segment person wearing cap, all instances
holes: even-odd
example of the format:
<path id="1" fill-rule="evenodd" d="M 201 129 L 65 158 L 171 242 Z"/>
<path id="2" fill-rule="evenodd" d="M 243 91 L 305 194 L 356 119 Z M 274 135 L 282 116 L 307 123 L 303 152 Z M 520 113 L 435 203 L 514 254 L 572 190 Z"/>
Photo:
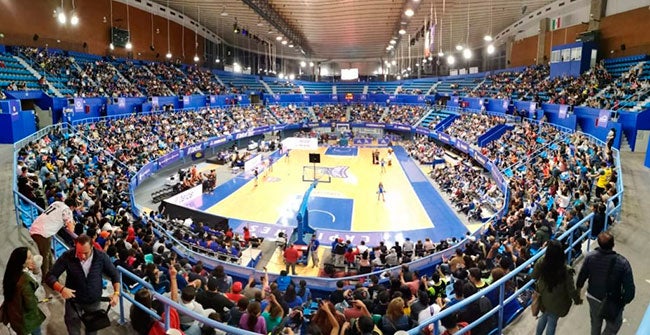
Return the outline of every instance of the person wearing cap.
<path id="1" fill-rule="evenodd" d="M 74 231 L 74 225 L 73 212 L 77 206 L 75 199 L 69 197 L 65 202 L 57 201 L 53 202 L 42 214 L 38 216 L 29 229 L 30 234 L 37 246 L 40 254 L 43 258 L 43 263 L 41 267 L 41 273 L 47 274 L 52 266 L 51 247 L 51 242 L 52 236 L 56 234 L 62 227 L 66 226 L 70 231 Z"/>
<path id="2" fill-rule="evenodd" d="M 228 299 L 234 303 L 243 297 L 245 297 L 241 292 L 243 288 L 243 287 L 242 283 L 237 281 L 238 282 L 234 282 L 231 288 L 230 292 L 226 293 L 225 295 Z"/>

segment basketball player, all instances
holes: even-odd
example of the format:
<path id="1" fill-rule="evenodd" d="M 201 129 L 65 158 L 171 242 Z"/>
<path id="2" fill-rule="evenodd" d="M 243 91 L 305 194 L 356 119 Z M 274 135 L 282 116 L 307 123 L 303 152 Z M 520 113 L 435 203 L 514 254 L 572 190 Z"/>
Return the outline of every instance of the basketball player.
<path id="1" fill-rule="evenodd" d="M 386 162 L 384 158 L 381 158 L 380 163 L 381 172 L 382 174 L 386 172 L 386 168 L 385 166 Z"/>
<path id="2" fill-rule="evenodd" d="M 254 186 L 257 187 L 258 185 L 258 176 L 259 174 L 257 166 L 254 170 L 254 182 L 255 180 Z"/>
<path id="3" fill-rule="evenodd" d="M 385 195 L 386 190 L 385 190 L 382 182 L 379 182 L 378 189 L 378 193 L 377 191 L 378 197 L 378 202 L 380 199 L 385 202 L 385 198 L 384 193 Z"/>
<path id="4" fill-rule="evenodd" d="M 269 163 L 267 164 L 269 164 L 268 168 L 268 172 L 272 172 L 272 169 L 273 159 L 270 155 L 268 161 Z"/>

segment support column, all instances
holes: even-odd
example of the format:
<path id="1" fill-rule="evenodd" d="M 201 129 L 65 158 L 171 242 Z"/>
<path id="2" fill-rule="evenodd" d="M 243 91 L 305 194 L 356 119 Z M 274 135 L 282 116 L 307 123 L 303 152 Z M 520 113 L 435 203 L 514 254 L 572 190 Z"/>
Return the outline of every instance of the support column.
<path id="1" fill-rule="evenodd" d="M 544 59 L 545 39 L 546 33 L 549 27 L 549 18 L 544 18 L 539 21 L 538 40 L 536 56 L 536 64 L 538 65 L 546 63 Z"/>
<path id="2" fill-rule="evenodd" d="M 607 0 L 590 0 L 590 14 L 588 30 L 589 31 L 599 30 L 600 22 L 601 18 L 605 17 L 606 11 Z"/>
<path id="3" fill-rule="evenodd" d="M 512 51 L 515 39 L 514 36 L 509 36 L 506 41 L 505 45 L 506 59 L 506 68 L 512 67 L 511 66 L 511 59 Z"/>

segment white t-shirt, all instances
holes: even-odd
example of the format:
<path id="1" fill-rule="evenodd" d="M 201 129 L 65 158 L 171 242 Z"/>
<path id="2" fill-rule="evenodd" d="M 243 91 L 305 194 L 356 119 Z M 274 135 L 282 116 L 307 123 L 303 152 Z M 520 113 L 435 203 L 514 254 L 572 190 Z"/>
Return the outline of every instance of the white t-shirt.
<path id="1" fill-rule="evenodd" d="M 48 238 L 56 234 L 65 224 L 65 223 L 73 220 L 73 214 L 71 209 L 63 202 L 59 201 L 55 201 L 40 215 L 36 219 L 30 228 L 30 235 L 39 235 Z"/>
<path id="2" fill-rule="evenodd" d="M 418 315 L 418 324 L 421 324 L 428 319 L 437 314 L 441 311 L 441 307 L 438 304 L 434 303 L 420 312 Z M 440 322 L 438 322 L 439 331 L 442 333 L 445 329 L 445 328 L 441 326 Z"/>

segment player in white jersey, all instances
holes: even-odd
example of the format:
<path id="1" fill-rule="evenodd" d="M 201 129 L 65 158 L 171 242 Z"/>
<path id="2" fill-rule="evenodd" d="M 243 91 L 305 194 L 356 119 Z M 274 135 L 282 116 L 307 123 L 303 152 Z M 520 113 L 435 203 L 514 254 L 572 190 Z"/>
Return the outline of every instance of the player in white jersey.
<path id="1" fill-rule="evenodd" d="M 32 238 L 36 243 L 40 253 L 43 258 L 43 262 L 41 268 L 43 276 L 47 274 L 52 265 L 51 248 L 51 239 L 65 224 L 71 232 L 74 228 L 73 210 L 77 207 L 75 199 L 67 198 L 65 202 L 57 201 L 53 202 L 43 213 L 36 218 L 31 226 L 29 231 Z"/>

